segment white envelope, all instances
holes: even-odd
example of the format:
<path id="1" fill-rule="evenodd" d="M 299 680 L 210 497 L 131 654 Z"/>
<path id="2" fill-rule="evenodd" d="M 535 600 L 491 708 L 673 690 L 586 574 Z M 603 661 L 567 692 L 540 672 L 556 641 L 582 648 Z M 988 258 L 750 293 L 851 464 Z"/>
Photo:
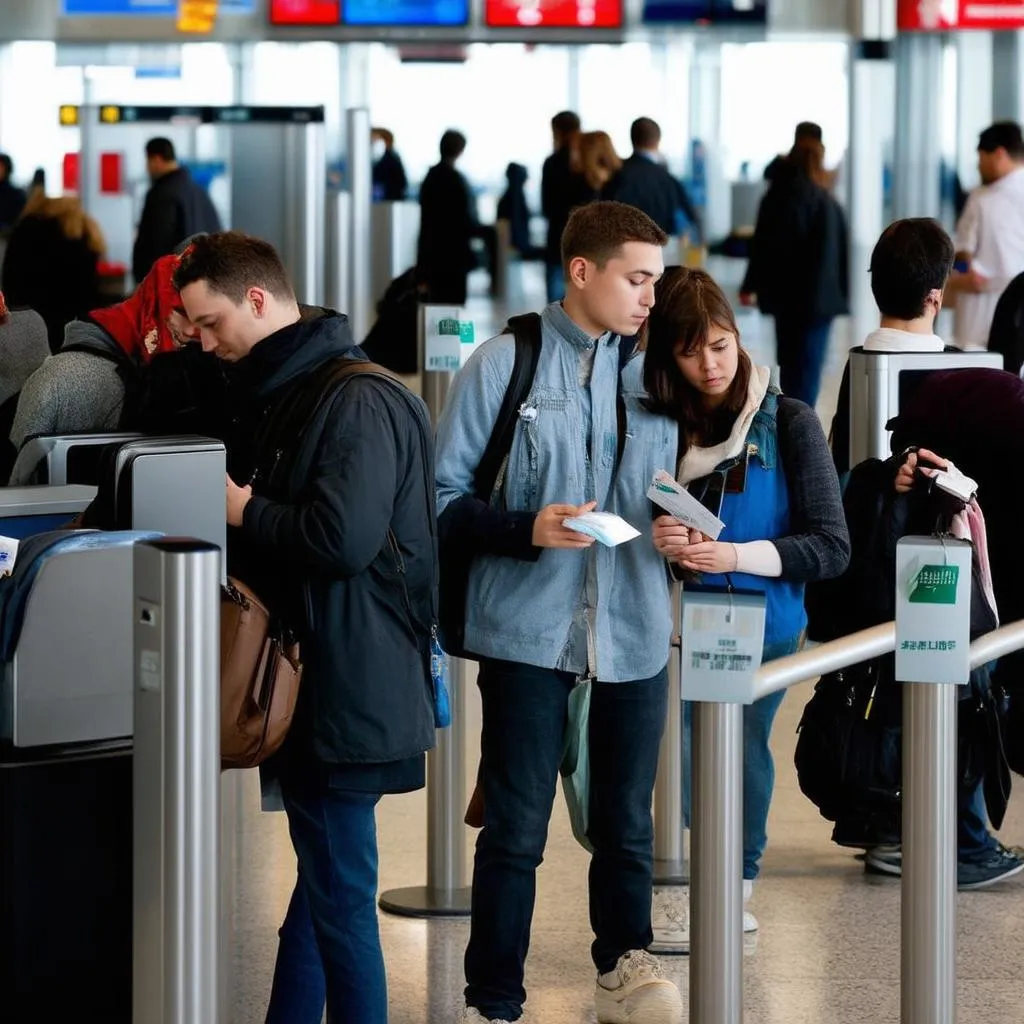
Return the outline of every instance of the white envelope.
<path id="1" fill-rule="evenodd" d="M 640 536 L 640 532 L 615 513 L 592 511 L 582 515 L 564 519 L 562 526 L 592 537 L 600 543 L 610 547 L 614 547 Z"/>
<path id="2" fill-rule="evenodd" d="M 698 530 L 712 540 L 716 540 L 726 525 L 706 508 L 668 473 L 664 471 L 658 471 L 655 475 L 646 496 L 654 503 L 689 527 Z"/>

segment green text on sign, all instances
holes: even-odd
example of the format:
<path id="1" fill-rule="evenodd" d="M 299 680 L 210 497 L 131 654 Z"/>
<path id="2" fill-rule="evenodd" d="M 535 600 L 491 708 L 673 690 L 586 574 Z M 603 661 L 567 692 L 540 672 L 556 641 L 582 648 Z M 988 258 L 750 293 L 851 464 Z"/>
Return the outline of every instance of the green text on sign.
<path id="1" fill-rule="evenodd" d="M 918 574 L 913 584 L 913 588 L 909 599 L 911 603 L 945 605 L 955 605 L 959 572 L 959 567 L 955 565 L 925 565 Z"/>

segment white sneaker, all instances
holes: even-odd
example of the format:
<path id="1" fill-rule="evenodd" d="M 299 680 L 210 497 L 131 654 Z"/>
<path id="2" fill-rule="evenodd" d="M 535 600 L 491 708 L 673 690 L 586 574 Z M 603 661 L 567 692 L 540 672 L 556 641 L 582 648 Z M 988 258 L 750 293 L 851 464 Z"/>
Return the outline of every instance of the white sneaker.
<path id="1" fill-rule="evenodd" d="M 743 930 L 744 934 L 751 934 L 757 932 L 759 928 L 758 922 L 755 916 L 746 909 L 747 905 L 752 897 L 753 887 L 753 880 L 743 880 L 743 902 L 744 906 L 743 919 Z"/>
<path id="2" fill-rule="evenodd" d="M 466 1007 L 463 1014 L 462 1020 L 463 1024 L 512 1024 L 503 1018 L 485 1018 L 477 1008 L 473 1007 Z"/>
<path id="3" fill-rule="evenodd" d="M 675 985 L 664 978 L 660 963 L 656 957 L 644 950 L 632 950 L 619 957 L 615 971 L 599 976 L 596 988 L 595 1003 L 598 1024 L 683 1024 L 683 1009 L 681 997 Z"/>
<path id="4" fill-rule="evenodd" d="M 660 953 L 669 951 L 684 953 L 690 950 L 689 889 L 685 886 L 660 886 L 653 889 L 652 914 L 653 945 Z"/>

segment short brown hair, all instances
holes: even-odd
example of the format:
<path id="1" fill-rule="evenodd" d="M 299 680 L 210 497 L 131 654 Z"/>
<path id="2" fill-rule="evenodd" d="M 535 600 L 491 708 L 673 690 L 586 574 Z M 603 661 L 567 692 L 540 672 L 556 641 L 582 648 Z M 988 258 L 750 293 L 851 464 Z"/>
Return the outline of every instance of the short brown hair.
<path id="1" fill-rule="evenodd" d="M 237 305 L 243 303 L 247 290 L 254 287 L 263 288 L 280 300 L 295 300 L 295 292 L 279 255 L 271 243 L 235 230 L 198 236 L 186 249 L 174 275 L 173 284 L 179 293 L 190 284 L 204 280 L 211 291 L 224 295 Z"/>
<path id="2" fill-rule="evenodd" d="M 716 419 L 705 408 L 700 395 L 684 378 L 677 362 L 677 353 L 692 354 L 704 346 L 711 331 L 716 327 L 734 333 L 739 344 L 740 334 L 734 313 L 722 289 L 706 271 L 676 266 L 668 268 L 655 287 L 655 302 L 647 322 L 646 352 L 644 370 L 644 385 L 649 397 L 646 405 L 654 412 L 678 421 L 687 448 L 690 444 L 708 444 Z M 719 411 L 734 415 L 740 412 L 746 403 L 752 367 L 749 355 L 741 348 L 736 376 Z"/>
<path id="3" fill-rule="evenodd" d="M 561 243 L 563 266 L 568 270 L 569 262 L 581 256 L 602 268 L 619 253 L 623 246 L 631 242 L 645 243 L 664 247 L 669 238 L 651 218 L 635 207 L 612 201 L 598 201 L 576 209 L 571 215 L 562 237 Z"/>
<path id="4" fill-rule="evenodd" d="M 635 149 L 656 149 L 660 144 L 662 135 L 660 127 L 656 121 L 647 117 L 640 117 L 631 124 L 631 143 Z"/>

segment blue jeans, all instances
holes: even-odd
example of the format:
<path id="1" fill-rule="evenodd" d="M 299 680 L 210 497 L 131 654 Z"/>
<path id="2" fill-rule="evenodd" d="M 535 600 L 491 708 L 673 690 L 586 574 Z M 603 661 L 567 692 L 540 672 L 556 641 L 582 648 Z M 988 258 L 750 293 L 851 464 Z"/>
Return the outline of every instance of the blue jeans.
<path id="1" fill-rule="evenodd" d="M 813 409 L 818 399 L 831 330 L 832 318 L 807 319 L 806 317 L 778 314 L 774 318 L 781 389 L 786 395 L 804 402 Z"/>
<path id="2" fill-rule="evenodd" d="M 564 270 L 561 263 L 555 264 L 545 264 L 547 298 L 549 303 L 552 302 L 561 301 L 565 295 L 565 287 Z"/>
<path id="3" fill-rule="evenodd" d="M 958 811 L 957 826 L 958 860 L 964 862 L 983 860 L 997 848 L 998 844 L 995 837 L 989 832 L 983 785 L 982 781 L 972 789 L 966 789 L 962 786 L 958 786 Z"/>
<path id="4" fill-rule="evenodd" d="M 479 680 L 483 703 L 482 749 L 479 779 L 484 799 L 484 825 L 477 843 L 473 878 L 471 934 L 465 958 L 467 1004 L 480 1010 L 485 1017 L 518 1021 L 526 998 L 523 980 L 535 899 L 536 870 L 543 858 L 568 719 L 568 697 L 576 679 L 571 674 L 509 662 L 482 661 Z M 667 674 L 664 670 L 648 681 L 592 685 L 589 724 L 590 776 L 588 835 L 594 850 L 589 873 L 590 919 L 595 935 L 591 954 L 599 972 L 610 972 L 623 952 L 646 948 L 653 939 L 650 919 L 653 861 L 652 796 L 667 705 Z"/>
<path id="5" fill-rule="evenodd" d="M 770 734 L 776 716 L 785 696 L 785 690 L 743 707 L 743 880 L 758 878 L 761 859 L 767 843 L 767 822 L 775 781 L 775 766 L 770 747 Z M 683 711 L 683 811 L 685 824 L 689 826 L 691 763 L 691 703 L 685 703 Z M 762 664 L 796 652 L 800 646 L 800 637 L 764 646 L 762 654 Z"/>
<path id="6" fill-rule="evenodd" d="M 280 936 L 267 1024 L 321 1024 L 325 1003 L 329 1024 L 387 1024 L 388 1006 L 386 977 L 378 927 L 376 901 L 378 870 L 375 810 L 380 795 L 333 791 L 327 784 L 282 779 L 282 788 L 292 841 L 298 858 L 298 877 Z"/>

